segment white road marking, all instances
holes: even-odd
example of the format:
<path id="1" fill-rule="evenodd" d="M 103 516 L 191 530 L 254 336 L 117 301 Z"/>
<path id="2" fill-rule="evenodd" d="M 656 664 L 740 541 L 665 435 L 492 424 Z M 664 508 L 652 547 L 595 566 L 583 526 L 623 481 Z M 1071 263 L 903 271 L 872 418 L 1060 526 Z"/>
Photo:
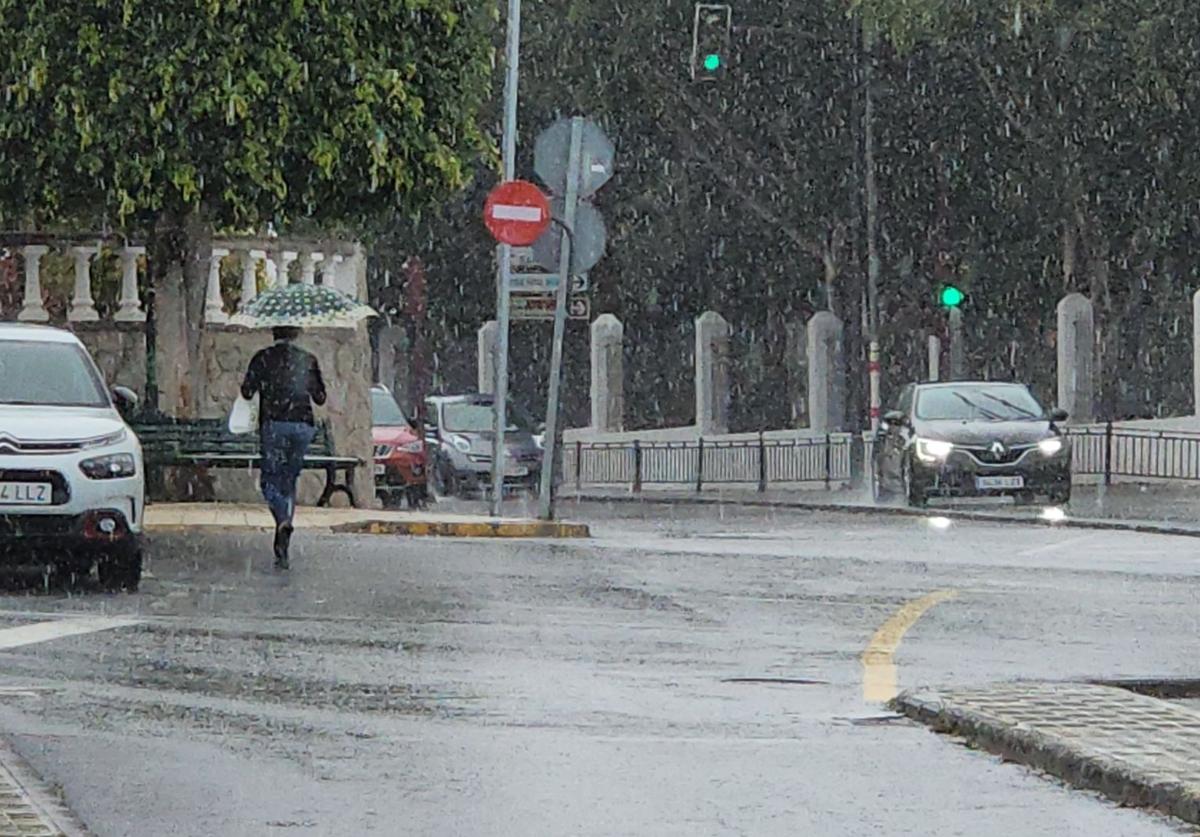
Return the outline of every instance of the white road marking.
<path id="1" fill-rule="evenodd" d="M 142 624 L 145 620 L 117 617 L 94 617 L 88 616 L 19 626 L 0 630 L 0 650 L 6 650 L 72 636 L 76 636 Z"/>

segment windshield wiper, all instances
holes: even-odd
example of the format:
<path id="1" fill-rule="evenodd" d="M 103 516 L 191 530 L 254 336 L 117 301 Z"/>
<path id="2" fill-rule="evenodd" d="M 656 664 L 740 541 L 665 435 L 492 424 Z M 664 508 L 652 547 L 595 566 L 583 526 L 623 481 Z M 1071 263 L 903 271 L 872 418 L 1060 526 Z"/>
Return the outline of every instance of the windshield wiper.
<path id="1" fill-rule="evenodd" d="M 980 394 L 1005 406 L 1011 409 L 1023 417 L 1033 419 L 1041 418 L 1038 414 L 1029 411 L 1003 398 L 987 392 L 981 392 Z"/>
<path id="2" fill-rule="evenodd" d="M 988 409 L 958 392 L 954 392 L 953 395 L 975 410 L 979 411 L 985 418 L 991 421 L 1004 421 L 1004 417 Z"/>

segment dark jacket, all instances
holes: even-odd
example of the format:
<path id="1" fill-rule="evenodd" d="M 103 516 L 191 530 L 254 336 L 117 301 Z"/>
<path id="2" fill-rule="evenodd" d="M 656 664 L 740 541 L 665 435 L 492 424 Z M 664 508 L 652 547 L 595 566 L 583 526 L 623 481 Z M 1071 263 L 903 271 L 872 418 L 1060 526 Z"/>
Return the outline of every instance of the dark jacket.
<path id="1" fill-rule="evenodd" d="M 296 422 L 315 425 L 312 404 L 324 405 L 327 396 L 319 365 L 314 356 L 288 341 L 281 341 L 257 353 L 251 361 L 241 389 L 242 396 L 250 400 L 256 393 L 260 396 L 259 419 L 260 425 L 269 422 Z"/>

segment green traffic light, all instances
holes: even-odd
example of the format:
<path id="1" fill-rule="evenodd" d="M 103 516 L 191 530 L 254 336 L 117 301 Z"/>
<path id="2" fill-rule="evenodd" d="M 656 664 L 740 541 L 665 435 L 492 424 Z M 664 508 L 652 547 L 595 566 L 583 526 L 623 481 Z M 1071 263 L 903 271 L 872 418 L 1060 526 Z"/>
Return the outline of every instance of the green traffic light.
<path id="1" fill-rule="evenodd" d="M 703 65 L 705 70 L 709 72 L 715 72 L 721 68 L 722 62 L 721 57 L 717 54 L 708 54 L 704 59 Z"/>
<path id="2" fill-rule="evenodd" d="M 964 294 L 959 288 L 952 286 L 947 286 L 942 289 L 940 297 L 942 305 L 952 308 L 957 307 L 962 304 L 965 298 Z"/>

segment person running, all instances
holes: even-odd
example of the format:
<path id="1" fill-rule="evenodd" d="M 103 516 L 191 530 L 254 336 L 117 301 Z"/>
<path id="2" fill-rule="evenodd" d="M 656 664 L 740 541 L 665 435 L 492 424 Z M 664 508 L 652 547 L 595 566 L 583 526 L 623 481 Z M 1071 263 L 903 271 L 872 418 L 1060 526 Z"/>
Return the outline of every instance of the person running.
<path id="1" fill-rule="evenodd" d="M 290 327 L 273 328 L 274 344 L 256 353 L 249 365 L 241 390 L 243 398 L 260 397 L 259 415 L 262 458 L 261 467 L 261 490 L 275 520 L 274 554 L 276 568 L 287 569 L 294 519 L 297 483 L 309 447 L 315 435 L 313 405 L 325 405 L 327 395 L 319 364 L 313 355 L 295 345 L 301 329 Z"/>

